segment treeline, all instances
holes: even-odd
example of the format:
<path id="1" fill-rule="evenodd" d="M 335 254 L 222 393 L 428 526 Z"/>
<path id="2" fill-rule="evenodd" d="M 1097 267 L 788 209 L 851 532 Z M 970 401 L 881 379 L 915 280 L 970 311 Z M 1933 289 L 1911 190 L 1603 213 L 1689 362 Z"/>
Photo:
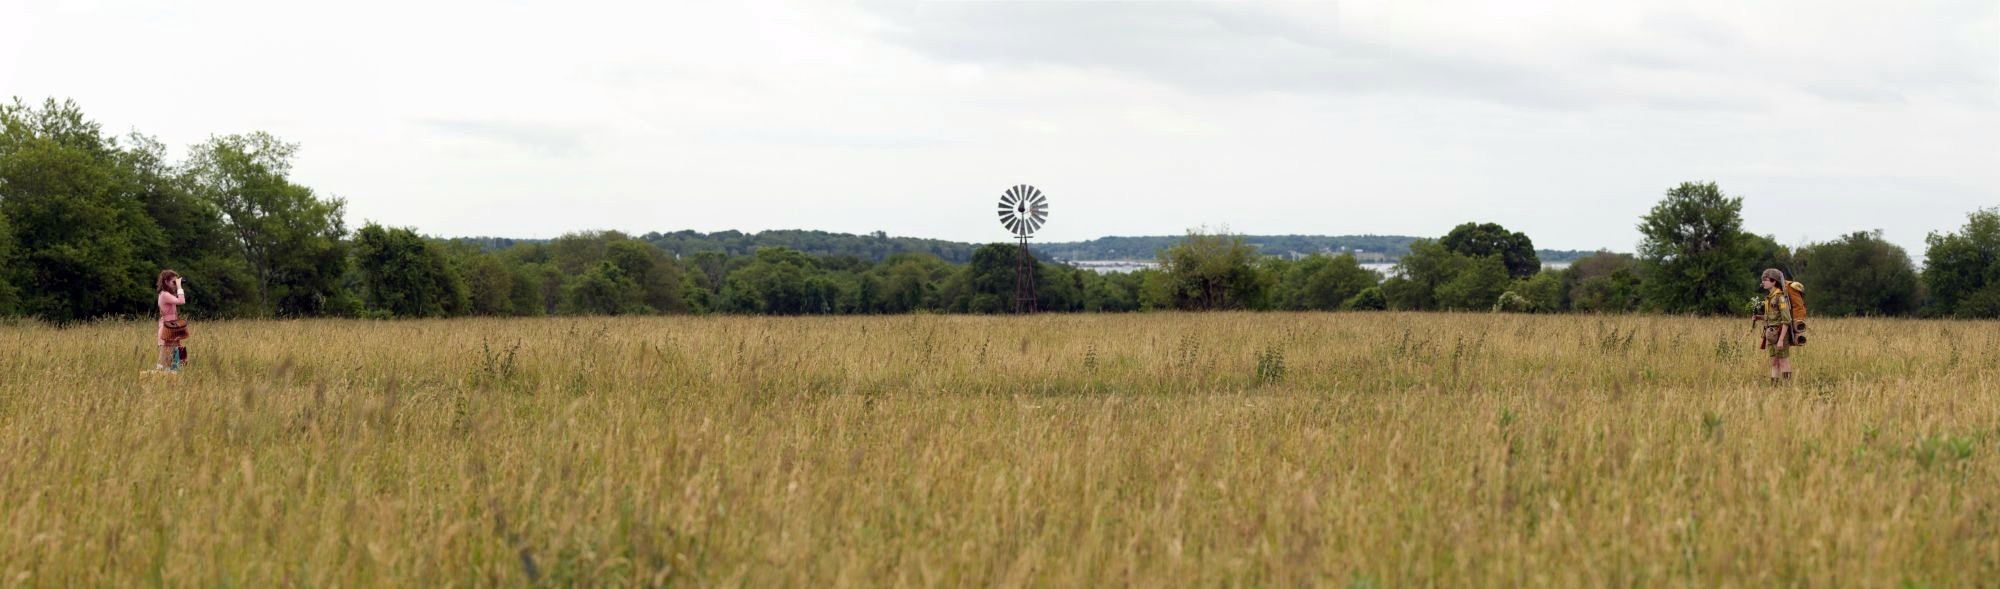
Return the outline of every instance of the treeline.
<path id="1" fill-rule="evenodd" d="M 1288 257 L 1295 258 L 1325 253 L 1332 254 L 1355 251 L 1384 254 L 1392 262 L 1411 252 L 1411 246 L 1422 238 L 1407 236 L 1361 235 L 1323 236 L 1319 235 L 1246 235 L 1242 238 L 1261 256 Z M 1036 253 L 1062 260 L 1153 260 L 1159 252 L 1180 242 L 1183 236 L 1109 236 L 1080 242 L 1060 242 L 1030 245 Z M 1569 262 L 1591 255 L 1596 252 L 1563 250 L 1535 250 L 1543 262 Z"/>
<path id="2" fill-rule="evenodd" d="M 730 230 L 707 233 L 687 230 L 668 233 L 650 232 L 636 237 L 680 258 L 703 252 L 718 252 L 734 256 L 746 256 L 766 247 L 784 247 L 814 256 L 853 257 L 878 263 L 897 253 L 929 253 L 955 265 L 969 262 L 978 244 L 908 237 L 891 237 L 881 231 L 860 235 L 809 230 L 773 230 L 751 233 Z M 1366 252 L 1383 254 L 1391 262 L 1409 253 L 1410 245 L 1421 238 L 1404 236 L 1245 235 L 1245 239 L 1259 255 L 1297 258 L 1321 253 Z M 1181 236 L 1113 236 L 1078 242 L 1031 243 L 1030 250 L 1038 257 L 1061 261 L 1088 260 L 1152 260 L 1163 250 L 1181 241 Z M 473 244 L 491 252 L 520 244 L 547 243 L 547 239 L 521 239 L 497 237 L 460 237 L 452 240 Z M 1596 253 L 1587 251 L 1536 250 L 1543 262 L 1570 262 Z"/>
<path id="3" fill-rule="evenodd" d="M 1464 225 L 1438 241 L 1419 241 L 1399 264 L 1396 275 L 1381 285 L 1382 294 L 1391 309 L 1625 313 L 1638 311 L 1683 314 L 1745 314 L 1758 293 L 1758 272 L 1776 267 L 1805 285 L 1812 312 L 1825 316 L 1910 316 L 1975 318 L 2000 317 L 2000 208 L 1974 211 L 1960 232 L 1929 235 L 1921 273 L 1905 250 L 1884 240 L 1879 231 L 1854 231 L 1839 238 L 1794 249 L 1742 229 L 1742 198 L 1726 196 L 1715 183 L 1684 183 L 1672 189 L 1638 224 L 1643 237 L 1637 255 L 1602 253 L 1586 257 L 1561 270 L 1531 271 L 1525 260 L 1528 238 L 1492 225 Z"/>
<path id="4" fill-rule="evenodd" d="M 780 247 L 795 250 L 813 256 L 858 258 L 878 263 L 898 253 L 926 253 L 955 264 L 968 263 L 977 244 L 911 237 L 891 237 L 880 231 L 862 235 L 810 230 L 772 230 L 751 233 L 729 230 L 708 233 L 685 230 L 667 233 L 651 232 L 636 237 L 678 258 L 704 252 L 715 252 L 733 256 L 748 256 L 763 248 Z M 524 244 L 546 244 L 550 239 L 522 239 L 498 237 L 456 237 L 451 240 L 472 245 L 488 251 L 496 251 Z"/>
<path id="5" fill-rule="evenodd" d="M 35 108 L 17 101 L 0 107 L 0 315 L 25 315 L 57 323 L 154 313 L 153 278 L 165 267 L 187 275 L 191 297 L 184 309 L 194 317 L 408 317 L 671 314 L 1001 313 L 1012 310 L 1018 249 L 1010 244 L 968 246 L 960 263 L 950 242 L 899 242 L 878 233 L 859 243 L 821 232 L 625 234 L 614 232 L 577 233 L 550 240 L 434 239 L 409 229 L 370 224 L 351 232 L 343 223 L 344 202 L 294 183 L 288 175 L 297 147 L 264 133 L 218 136 L 193 147 L 177 162 L 158 141 L 144 135 L 108 136 L 72 103 L 49 101 Z M 1493 224 L 1466 223 L 1438 239 L 1414 239 L 1387 280 L 1348 255 L 1270 256 L 1243 236 L 1194 231 L 1156 250 L 1160 268 L 1125 274 L 1102 274 L 1035 261 L 1037 305 L 1044 311 L 1118 312 L 1156 309 L 1349 310 L 1488 310 L 1545 312 L 1741 314 L 1763 267 L 1780 267 L 1807 283 L 1816 314 L 2000 317 L 2000 209 L 1976 211 L 1961 232 L 1931 235 L 1920 274 L 1907 253 L 1868 231 L 1795 250 L 1741 230 L 1741 198 L 1726 197 L 1714 183 L 1677 186 L 1640 222 L 1644 241 L 1637 255 L 1600 253 L 1581 258 L 1563 270 L 1543 270 L 1543 255 L 1527 236 Z M 715 235 L 751 240 L 714 248 Z M 757 245 L 767 236 L 793 245 Z"/>
<path id="6" fill-rule="evenodd" d="M 898 253 L 925 253 L 956 264 L 969 262 L 977 245 L 943 240 L 905 237 L 891 237 L 879 231 L 864 235 L 846 234 L 812 230 L 776 230 L 748 233 L 731 230 L 708 233 L 686 230 L 667 233 L 649 232 L 638 238 L 680 258 L 703 252 L 718 252 L 733 256 L 748 256 L 763 248 L 785 248 L 816 256 L 849 257 L 878 262 Z"/>

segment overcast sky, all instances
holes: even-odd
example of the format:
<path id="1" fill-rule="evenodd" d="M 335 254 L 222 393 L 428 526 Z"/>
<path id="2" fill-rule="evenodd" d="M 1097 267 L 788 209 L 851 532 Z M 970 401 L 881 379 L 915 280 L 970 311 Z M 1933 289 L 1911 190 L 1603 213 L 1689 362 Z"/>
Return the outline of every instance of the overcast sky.
<path id="1" fill-rule="evenodd" d="M 1971 209 L 2000 205 L 2000 1 L 1366 2 L 569 1 L 292 2 L 189 0 L 0 0 L 0 96 L 73 98 L 110 132 L 141 131 L 180 147 L 214 134 L 264 130 L 301 144 L 295 179 L 348 202 L 349 221 L 414 227 L 427 234 L 545 237 L 587 228 L 644 231 L 802 228 L 980 241 L 1006 239 L 991 205 L 1008 185 L 1031 182 L 1049 194 L 1053 210 L 1041 240 L 1175 233 L 1203 224 L 1249 233 L 1440 235 L 1461 221 L 1492 221 L 1529 234 L 1541 248 L 1633 250 L 1638 218 L 1679 181 L 1714 181 L 1745 200 L 1746 227 L 1790 245 L 1878 227 L 1920 259 L 1926 232 L 1958 229 Z"/>

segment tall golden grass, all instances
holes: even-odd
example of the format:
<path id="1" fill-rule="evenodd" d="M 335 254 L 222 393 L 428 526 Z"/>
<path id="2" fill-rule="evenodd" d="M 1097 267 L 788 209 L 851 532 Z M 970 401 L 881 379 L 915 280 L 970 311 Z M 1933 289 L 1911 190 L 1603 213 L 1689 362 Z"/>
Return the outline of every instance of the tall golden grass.
<path id="1" fill-rule="evenodd" d="M 197 324 L 190 367 L 180 376 L 152 376 L 151 322 L 0 329 L 0 586 L 139 585 L 883 585 L 1802 586 L 1982 585 L 2000 577 L 2000 323 L 1821 319 L 1792 386 L 1769 386 L 1748 320 L 1459 314 L 1147 314 L 1126 316 L 574 319 L 406 321 L 252 321 Z"/>

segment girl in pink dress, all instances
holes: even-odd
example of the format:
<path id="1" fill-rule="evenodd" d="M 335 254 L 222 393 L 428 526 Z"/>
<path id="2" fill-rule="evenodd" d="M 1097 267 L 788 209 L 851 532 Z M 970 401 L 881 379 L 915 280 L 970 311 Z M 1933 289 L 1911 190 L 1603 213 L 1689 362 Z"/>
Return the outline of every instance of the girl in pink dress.
<path id="1" fill-rule="evenodd" d="M 170 269 L 161 272 L 156 282 L 157 298 L 160 314 L 157 329 L 159 348 L 159 355 L 154 370 L 178 371 L 180 364 L 179 354 L 180 340 L 168 340 L 165 323 L 170 320 L 178 319 L 177 307 L 185 303 L 185 296 L 180 275 Z"/>

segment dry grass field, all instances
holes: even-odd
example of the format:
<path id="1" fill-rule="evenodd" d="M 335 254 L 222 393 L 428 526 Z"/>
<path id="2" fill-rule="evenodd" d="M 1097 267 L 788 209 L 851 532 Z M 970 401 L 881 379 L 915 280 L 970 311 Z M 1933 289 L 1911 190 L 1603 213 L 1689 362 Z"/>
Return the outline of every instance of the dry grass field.
<path id="1" fill-rule="evenodd" d="M 152 323 L 0 327 L 0 331 L 0 586 L 515 586 L 1123 586 L 1974 586 L 2000 581 L 2000 323 L 1820 319 L 1794 386 L 1768 386 L 1748 320 L 1504 315 L 1271 313 L 1005 317 L 691 318 L 197 323 L 190 368 L 179 376 L 150 376 Z"/>

